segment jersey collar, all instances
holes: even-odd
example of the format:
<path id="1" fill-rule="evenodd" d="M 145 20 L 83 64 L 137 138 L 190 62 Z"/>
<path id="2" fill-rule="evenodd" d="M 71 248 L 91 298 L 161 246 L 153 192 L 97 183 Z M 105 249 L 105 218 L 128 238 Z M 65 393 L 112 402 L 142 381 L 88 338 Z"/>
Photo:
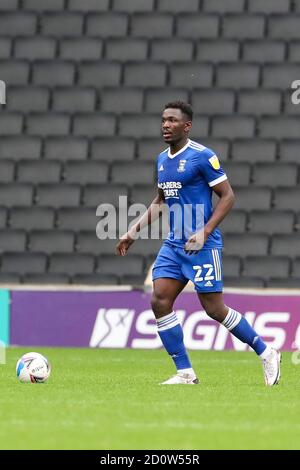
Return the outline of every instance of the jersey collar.
<path id="1" fill-rule="evenodd" d="M 186 150 L 190 144 L 190 140 L 189 138 L 185 146 L 183 147 L 178 151 L 174 154 L 171 154 L 170 151 L 170 146 L 168 149 L 168 157 L 172 159 L 176 157 L 178 155 Z"/>

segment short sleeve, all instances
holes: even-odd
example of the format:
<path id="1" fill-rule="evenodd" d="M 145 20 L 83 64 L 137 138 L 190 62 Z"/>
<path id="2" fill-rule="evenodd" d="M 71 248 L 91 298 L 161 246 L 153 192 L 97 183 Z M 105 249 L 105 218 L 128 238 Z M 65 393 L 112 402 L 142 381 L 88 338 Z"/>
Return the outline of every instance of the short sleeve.
<path id="1" fill-rule="evenodd" d="M 202 175 L 210 187 L 212 187 L 226 180 L 227 180 L 227 176 L 223 169 L 217 156 L 211 149 L 207 149 L 199 154 L 199 169 Z"/>

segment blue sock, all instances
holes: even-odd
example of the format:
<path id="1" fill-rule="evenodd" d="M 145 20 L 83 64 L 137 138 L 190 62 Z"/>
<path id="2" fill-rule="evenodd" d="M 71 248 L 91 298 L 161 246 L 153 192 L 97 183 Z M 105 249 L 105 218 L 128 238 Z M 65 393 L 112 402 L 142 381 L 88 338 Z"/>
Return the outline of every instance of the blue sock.
<path id="1" fill-rule="evenodd" d="M 179 370 L 188 369 L 192 368 L 186 349 L 183 342 L 183 333 L 182 328 L 180 324 L 174 311 L 173 312 L 157 320 L 158 332 L 164 347 L 173 360 L 178 371 Z"/>
<path id="2" fill-rule="evenodd" d="M 267 346 L 262 340 L 259 336 L 244 317 L 238 312 L 230 308 L 229 309 L 228 314 L 222 323 L 231 333 L 241 341 L 248 344 L 259 356 L 266 350 Z"/>

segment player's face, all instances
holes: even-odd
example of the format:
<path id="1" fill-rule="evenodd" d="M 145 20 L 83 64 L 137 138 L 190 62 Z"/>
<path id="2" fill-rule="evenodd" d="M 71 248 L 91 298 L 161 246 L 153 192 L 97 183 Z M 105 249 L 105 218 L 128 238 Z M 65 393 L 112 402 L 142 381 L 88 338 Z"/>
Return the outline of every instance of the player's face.
<path id="1" fill-rule="evenodd" d="M 189 121 L 184 113 L 179 109 L 168 108 L 163 111 L 162 117 L 162 134 L 165 142 L 169 144 L 175 143 L 179 141 L 186 136 L 191 126 L 191 121 Z"/>

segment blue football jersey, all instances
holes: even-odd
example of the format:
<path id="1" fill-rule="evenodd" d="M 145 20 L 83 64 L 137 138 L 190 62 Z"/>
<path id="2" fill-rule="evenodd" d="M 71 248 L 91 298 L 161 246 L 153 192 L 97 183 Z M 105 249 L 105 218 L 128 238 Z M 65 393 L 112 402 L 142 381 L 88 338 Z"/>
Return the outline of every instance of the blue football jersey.
<path id="1" fill-rule="evenodd" d="M 217 184 L 228 179 L 219 162 L 218 158 L 212 150 L 189 139 L 187 143 L 181 150 L 172 155 L 169 148 L 159 154 L 157 161 L 158 187 L 163 190 L 165 202 L 169 207 L 169 219 L 170 231 L 167 239 L 172 243 L 178 246 L 183 246 L 192 234 L 202 229 L 210 218 L 213 211 L 212 198 L 212 187 Z M 207 240 L 202 249 L 222 248 L 222 238 L 220 230 L 217 227 L 210 235 Z"/>

